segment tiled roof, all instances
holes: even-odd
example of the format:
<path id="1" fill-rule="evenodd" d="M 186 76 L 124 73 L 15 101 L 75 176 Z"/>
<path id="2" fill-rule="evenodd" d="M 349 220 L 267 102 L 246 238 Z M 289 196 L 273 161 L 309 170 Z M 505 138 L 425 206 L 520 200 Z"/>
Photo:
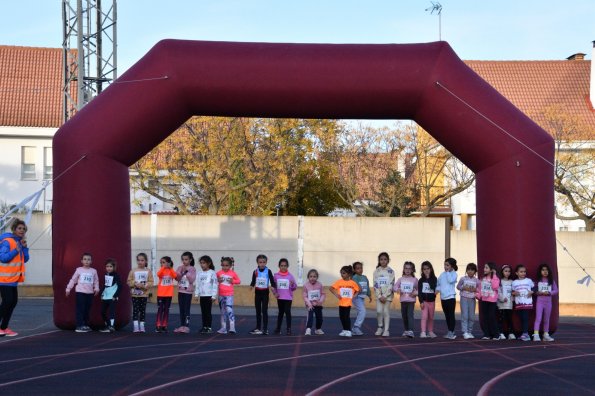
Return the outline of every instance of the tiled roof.
<path id="1" fill-rule="evenodd" d="M 43 48 L 12 46 L 0 46 L 0 126 L 45 127 L 58 127 L 62 125 L 62 80 L 63 76 L 62 63 L 62 48 Z"/>
<path id="2" fill-rule="evenodd" d="M 464 62 L 523 112 L 545 129 L 549 129 L 543 113 L 548 108 L 557 107 L 565 111 L 569 115 L 580 119 L 595 134 L 595 112 L 589 99 L 590 69 L 591 61 L 583 60 L 537 61 L 477 61 L 473 60 Z"/>

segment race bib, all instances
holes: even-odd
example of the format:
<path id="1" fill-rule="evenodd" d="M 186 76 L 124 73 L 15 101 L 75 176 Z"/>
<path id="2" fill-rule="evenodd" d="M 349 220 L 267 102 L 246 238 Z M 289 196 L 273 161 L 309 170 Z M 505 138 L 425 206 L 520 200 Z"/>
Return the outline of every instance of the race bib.
<path id="1" fill-rule="evenodd" d="M 188 288 L 190 285 L 189 281 L 185 276 L 179 281 L 178 286 L 184 288 Z"/>
<path id="2" fill-rule="evenodd" d="M 85 273 L 84 273 L 80 275 L 79 279 L 79 283 L 84 284 L 92 284 L 93 282 L 93 274 Z"/>
<path id="3" fill-rule="evenodd" d="M 289 280 L 285 279 L 280 279 L 278 280 L 277 281 L 277 288 L 280 289 L 285 289 L 283 290 L 289 289 Z"/>
<path id="4" fill-rule="evenodd" d="M 148 271 L 140 271 L 134 273 L 136 283 L 146 283 L 148 278 Z"/>
<path id="5" fill-rule="evenodd" d="M 492 294 L 492 290 L 491 283 L 490 281 L 482 281 L 481 286 L 481 294 L 484 296 L 488 296 Z"/>
<path id="6" fill-rule="evenodd" d="M 508 296 L 512 295 L 511 294 L 512 289 L 511 285 L 502 285 L 502 291 L 503 295 Z"/>
<path id="7" fill-rule="evenodd" d="M 538 291 L 543 293 L 548 292 L 546 293 L 551 293 L 551 286 L 546 282 L 538 282 Z"/>
<path id="8" fill-rule="evenodd" d="M 404 293 L 412 293 L 413 291 L 413 284 L 409 282 L 402 282 L 400 286 L 401 292 Z"/>
<path id="9" fill-rule="evenodd" d="M 263 289 L 268 287 L 268 285 L 267 278 L 261 277 L 257 277 L 256 280 L 255 284 L 256 288 L 258 288 Z"/>
<path id="10" fill-rule="evenodd" d="M 200 283 L 204 283 L 208 280 L 208 276 L 205 274 L 201 274 L 199 277 L 199 279 Z"/>
<path id="11" fill-rule="evenodd" d="M 350 288 L 340 288 L 340 297 L 343 298 L 349 298 L 349 299 L 353 298 L 353 290 Z"/>
<path id="12" fill-rule="evenodd" d="M 464 283 L 463 284 L 465 289 L 468 290 L 475 291 L 476 289 L 476 283 L 473 281 L 464 281 Z"/>
<path id="13" fill-rule="evenodd" d="M 169 286 L 173 285 L 173 279 L 169 276 L 164 276 L 161 281 L 161 285 L 164 286 Z"/>
<path id="14" fill-rule="evenodd" d="M 434 293 L 434 290 L 430 287 L 429 283 L 425 282 L 423 282 L 422 285 L 422 293 L 427 293 L 431 294 Z"/>
<path id="15" fill-rule="evenodd" d="M 232 285 L 232 277 L 226 276 L 221 276 L 221 280 L 223 285 L 229 286 Z"/>
<path id="16" fill-rule="evenodd" d="M 388 286 L 388 277 L 384 276 L 379 276 L 377 279 L 378 284 L 380 287 L 387 286 Z"/>
<path id="17" fill-rule="evenodd" d="M 111 287 L 113 284 L 114 277 L 109 275 L 105 275 L 105 287 Z"/>
<path id="18" fill-rule="evenodd" d="M 316 301 L 320 300 L 320 290 L 311 290 L 309 291 L 308 292 L 308 299 L 311 301 Z"/>
<path id="19" fill-rule="evenodd" d="M 358 283 L 360 284 L 359 285 L 361 290 L 361 294 L 367 294 L 367 283 L 366 281 L 362 281 Z"/>

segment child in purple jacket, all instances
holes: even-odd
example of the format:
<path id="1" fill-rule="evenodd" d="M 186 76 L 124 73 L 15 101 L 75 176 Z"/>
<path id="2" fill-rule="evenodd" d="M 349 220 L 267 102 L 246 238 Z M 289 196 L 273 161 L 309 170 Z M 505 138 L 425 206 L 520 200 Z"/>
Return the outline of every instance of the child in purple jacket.
<path id="1" fill-rule="evenodd" d="M 535 291 L 536 299 L 536 306 L 534 328 L 533 341 L 541 341 L 539 334 L 542 320 L 543 318 L 543 341 L 549 342 L 554 341 L 554 338 L 549 335 L 549 323 L 552 307 L 552 296 L 557 295 L 558 291 L 557 285 L 553 279 L 553 274 L 548 264 L 544 263 L 538 267 L 537 276 L 537 283 Z"/>
<path id="2" fill-rule="evenodd" d="M 275 331 L 275 334 L 280 334 L 283 317 L 285 314 L 286 320 L 287 335 L 291 335 L 291 307 L 293 299 L 293 292 L 297 289 L 297 285 L 294 276 L 288 271 L 289 263 L 286 258 L 281 258 L 279 261 L 279 271 L 274 276 L 276 287 L 273 288 L 273 292 L 278 301 L 278 314 L 277 323 Z"/>

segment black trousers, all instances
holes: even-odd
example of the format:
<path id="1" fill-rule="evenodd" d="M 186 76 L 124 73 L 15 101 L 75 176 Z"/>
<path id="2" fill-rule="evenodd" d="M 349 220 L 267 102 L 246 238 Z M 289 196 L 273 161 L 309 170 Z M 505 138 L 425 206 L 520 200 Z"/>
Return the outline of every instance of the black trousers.
<path id="1" fill-rule="evenodd" d="M 456 320 L 455 316 L 456 298 L 441 300 L 441 305 L 446 319 L 447 327 L 450 332 L 454 332 Z"/>
<path id="2" fill-rule="evenodd" d="M 15 286 L 0 286 L 0 296 L 2 300 L 0 304 L 0 329 L 5 330 L 8 326 L 10 320 L 15 307 L 16 307 L 18 300 L 18 288 Z"/>
<path id="3" fill-rule="evenodd" d="M 190 315 L 190 311 L 192 300 L 192 294 L 184 293 L 178 293 L 178 300 L 180 316 L 180 326 L 189 326 Z"/>
<path id="4" fill-rule="evenodd" d="M 314 318 L 315 316 L 316 320 L 316 330 L 321 329 L 323 321 L 323 317 L 322 313 L 323 307 L 321 306 L 314 306 L 312 310 L 308 310 L 307 322 L 306 326 L 307 328 L 311 328 L 313 324 Z"/>
<path id="5" fill-rule="evenodd" d="M 202 327 L 206 327 L 211 328 L 212 326 L 212 304 L 213 304 L 211 296 L 200 296 L 200 302 L 202 322 Z"/>
<path id="6" fill-rule="evenodd" d="M 414 320 L 414 312 L 415 302 L 401 302 L 401 314 L 405 331 L 413 330 Z"/>
<path id="7" fill-rule="evenodd" d="M 345 307 L 341 306 L 339 306 L 339 315 L 343 329 L 343 330 L 347 330 L 349 331 L 351 330 L 350 311 L 351 307 L 349 306 Z"/>
<path id="8" fill-rule="evenodd" d="M 513 332 L 512 321 L 512 309 L 498 309 L 497 314 L 500 333 L 503 333 L 507 337 Z"/>
<path id="9" fill-rule="evenodd" d="M 115 309 L 116 303 L 117 302 L 112 299 L 108 300 L 102 300 L 102 307 L 101 312 L 102 318 L 107 327 L 108 326 L 111 325 L 111 320 L 116 318 L 115 317 Z"/>
<path id="10" fill-rule="evenodd" d="M 286 318 L 286 325 L 287 329 L 291 329 L 292 322 L 291 309 L 292 304 L 292 300 L 288 300 L 278 299 L 278 311 L 277 324 L 276 329 L 279 330 L 281 329 L 284 314 Z"/>
<path id="11" fill-rule="evenodd" d="M 84 326 L 88 326 L 89 322 L 90 312 L 93 300 L 94 294 L 90 294 L 78 292 L 76 292 L 76 326 L 79 327 Z"/>
<path id="12" fill-rule="evenodd" d="M 255 297 L 254 301 L 256 312 L 256 329 L 267 330 L 268 326 L 268 315 L 269 293 L 269 289 L 263 290 L 255 289 Z"/>
<path id="13" fill-rule="evenodd" d="M 480 325 L 483 332 L 483 335 L 492 338 L 498 337 L 499 333 L 498 329 L 497 314 L 497 302 L 488 302 L 482 300 L 479 305 L 480 319 Z"/>

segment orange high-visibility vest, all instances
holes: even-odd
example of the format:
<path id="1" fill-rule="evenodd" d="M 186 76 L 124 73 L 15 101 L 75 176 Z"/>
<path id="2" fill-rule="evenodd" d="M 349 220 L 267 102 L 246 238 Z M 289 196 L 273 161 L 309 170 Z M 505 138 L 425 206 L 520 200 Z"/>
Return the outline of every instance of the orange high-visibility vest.
<path id="1" fill-rule="evenodd" d="M 16 256 L 12 258 L 10 262 L 6 263 L 0 262 L 0 283 L 12 283 L 17 282 L 22 283 L 25 279 L 25 270 L 24 253 L 21 250 Z M 17 242 L 12 238 L 7 238 L 2 241 L 8 241 L 9 245 L 11 251 L 17 248 Z"/>

